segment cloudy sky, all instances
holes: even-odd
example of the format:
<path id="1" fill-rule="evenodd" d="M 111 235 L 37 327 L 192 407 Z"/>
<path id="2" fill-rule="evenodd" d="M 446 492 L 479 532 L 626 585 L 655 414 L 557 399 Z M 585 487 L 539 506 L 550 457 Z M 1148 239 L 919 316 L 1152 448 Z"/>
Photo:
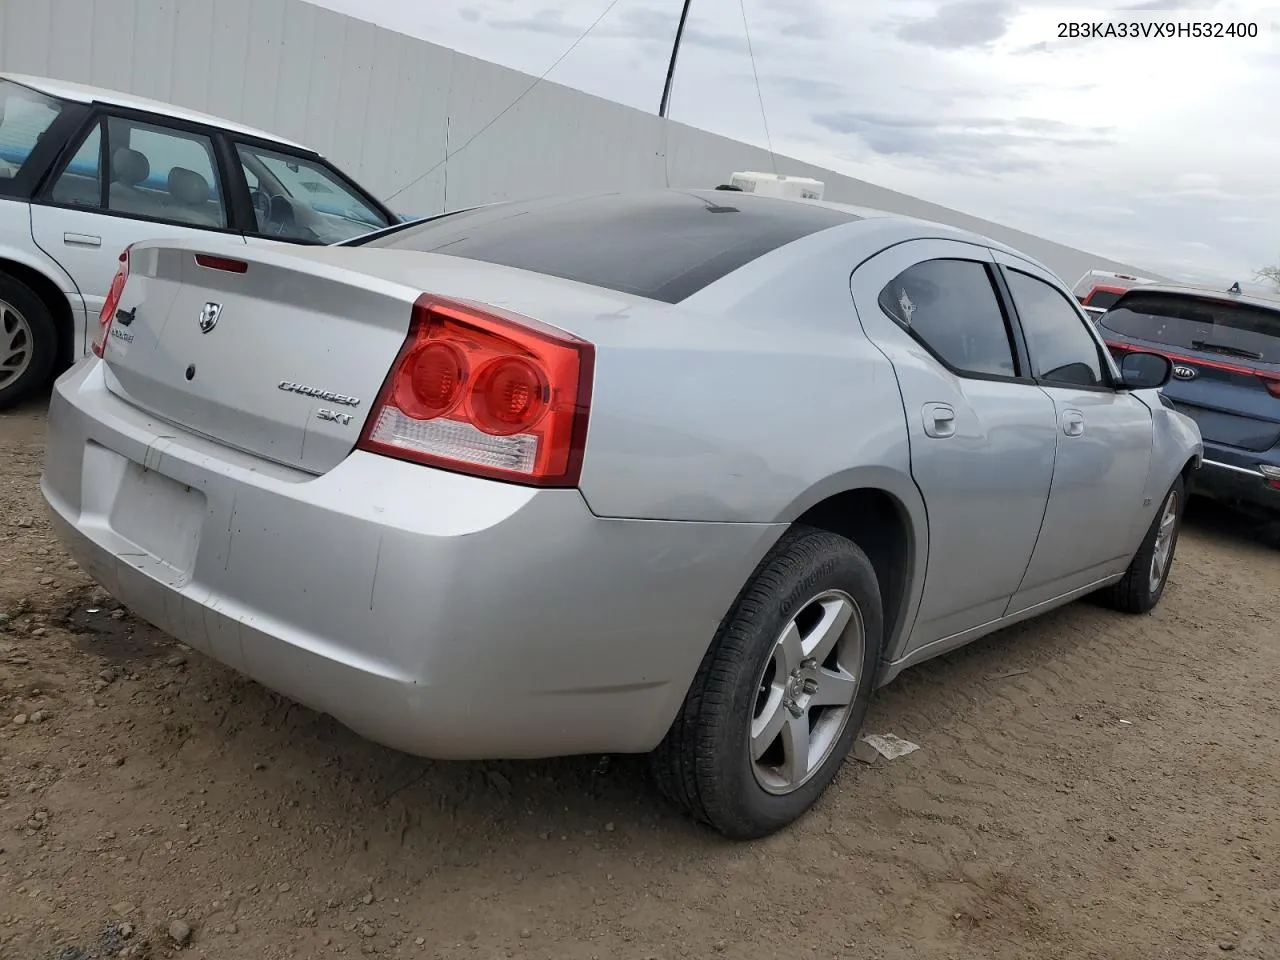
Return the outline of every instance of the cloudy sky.
<path id="1" fill-rule="evenodd" d="M 1029 0 L 744 0 L 774 150 L 1123 261 L 1191 279 L 1250 279 L 1255 268 L 1280 260 L 1280 5 L 1249 0 L 1082 0 L 1066 5 Z M 608 6 L 611 0 L 312 0 L 333 9 L 530 73 L 541 75 Z M 669 115 L 682 122 L 763 146 L 766 141 L 739 0 L 693 0 Z M 682 0 L 615 0 L 612 10 L 547 79 L 648 111 L 656 111 Z M 1189 21 L 1258 23 L 1258 38 L 1057 40 L 1058 21 Z"/>

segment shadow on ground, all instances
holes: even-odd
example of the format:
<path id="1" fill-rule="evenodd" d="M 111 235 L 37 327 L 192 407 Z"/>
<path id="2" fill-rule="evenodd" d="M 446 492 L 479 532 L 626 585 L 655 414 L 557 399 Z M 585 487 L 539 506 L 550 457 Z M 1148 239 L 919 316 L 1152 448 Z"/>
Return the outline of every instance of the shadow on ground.
<path id="1" fill-rule="evenodd" d="M 1280 515 L 1269 522 L 1258 515 L 1249 514 L 1201 497 L 1193 497 L 1188 504 L 1184 519 L 1185 527 L 1220 543 L 1243 541 L 1280 550 Z"/>

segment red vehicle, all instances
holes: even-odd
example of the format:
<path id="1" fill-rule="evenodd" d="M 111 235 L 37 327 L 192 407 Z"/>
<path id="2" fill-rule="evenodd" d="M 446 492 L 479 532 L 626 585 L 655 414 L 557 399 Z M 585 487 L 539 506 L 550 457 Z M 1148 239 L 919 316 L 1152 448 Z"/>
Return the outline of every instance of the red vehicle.
<path id="1" fill-rule="evenodd" d="M 1093 270 L 1086 273 L 1075 285 L 1073 293 L 1092 318 L 1096 319 L 1109 308 L 1114 305 L 1123 293 L 1135 286 L 1157 282 L 1150 279 L 1130 275 L 1098 270 Z"/>

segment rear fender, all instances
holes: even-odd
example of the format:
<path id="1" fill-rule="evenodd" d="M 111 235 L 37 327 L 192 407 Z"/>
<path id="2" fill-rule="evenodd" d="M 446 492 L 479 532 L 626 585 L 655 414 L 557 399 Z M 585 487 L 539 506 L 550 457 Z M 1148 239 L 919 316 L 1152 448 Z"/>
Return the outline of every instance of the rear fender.
<path id="1" fill-rule="evenodd" d="M 83 311 L 84 307 L 76 284 L 59 263 L 35 245 L 31 232 L 30 207 L 26 204 L 0 199 L 0 259 L 38 273 L 67 297 L 73 307 Z M 9 216 L 11 206 L 22 208 L 19 216 Z"/>
<path id="2" fill-rule="evenodd" d="M 882 665 L 900 660 L 907 648 L 923 593 L 928 560 L 929 534 L 927 509 L 919 490 L 909 472 L 909 468 L 899 469 L 877 466 L 860 466 L 832 475 L 809 489 L 786 508 L 779 520 L 788 523 L 794 522 L 816 506 L 842 494 L 860 490 L 875 490 L 889 495 L 900 506 L 906 529 L 906 582 L 901 592 L 900 607 L 895 611 L 885 610 L 885 622 L 892 627 L 890 634 L 884 637 L 881 658 Z M 886 676 L 882 667 L 877 682 Z"/>
<path id="3" fill-rule="evenodd" d="M 0 228 L 0 272 L 5 272 L 31 288 L 48 304 L 57 326 L 60 359 L 68 363 L 75 362 L 85 350 L 85 309 L 84 302 L 73 280 L 57 262 L 40 251 L 34 251 L 28 246 L 13 242 L 4 228 Z"/>

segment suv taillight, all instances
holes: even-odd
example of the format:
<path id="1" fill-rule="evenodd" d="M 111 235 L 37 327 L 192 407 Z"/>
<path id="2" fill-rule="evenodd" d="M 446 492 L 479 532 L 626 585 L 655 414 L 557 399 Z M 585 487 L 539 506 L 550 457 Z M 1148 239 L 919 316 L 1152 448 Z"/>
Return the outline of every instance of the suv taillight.
<path id="1" fill-rule="evenodd" d="M 93 353 L 100 358 L 104 356 L 107 337 L 113 320 L 118 309 L 122 293 L 129 274 L 129 255 L 130 247 L 126 247 L 119 257 L 119 265 L 109 288 L 107 297 L 98 319 L 99 326 L 92 348 Z"/>
<path id="2" fill-rule="evenodd" d="M 530 318 L 425 294 L 414 305 L 408 336 L 367 419 L 358 447 L 369 452 L 492 478 L 539 486 L 575 486 L 579 480 L 586 437 L 594 363 L 594 346 Z"/>

